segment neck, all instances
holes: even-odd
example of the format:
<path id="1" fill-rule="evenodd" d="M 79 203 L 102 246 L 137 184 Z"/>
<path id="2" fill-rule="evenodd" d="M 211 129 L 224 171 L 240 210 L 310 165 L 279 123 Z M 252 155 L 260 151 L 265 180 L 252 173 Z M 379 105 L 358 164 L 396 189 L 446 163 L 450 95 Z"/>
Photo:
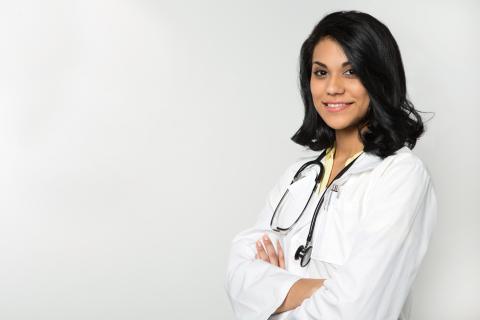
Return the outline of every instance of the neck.
<path id="1" fill-rule="evenodd" d="M 356 128 L 351 129 L 336 130 L 335 135 L 336 133 L 335 150 L 335 158 L 340 159 L 347 159 L 351 157 L 355 154 L 363 150 L 364 146 L 361 140 Z"/>

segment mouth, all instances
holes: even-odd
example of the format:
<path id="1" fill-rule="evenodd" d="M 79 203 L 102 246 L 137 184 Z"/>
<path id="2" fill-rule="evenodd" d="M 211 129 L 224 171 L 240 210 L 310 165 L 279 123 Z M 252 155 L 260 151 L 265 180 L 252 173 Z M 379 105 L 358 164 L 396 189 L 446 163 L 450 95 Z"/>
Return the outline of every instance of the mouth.
<path id="1" fill-rule="evenodd" d="M 326 102 L 322 102 L 323 106 L 324 104 L 325 109 L 331 112 L 338 112 L 346 109 L 354 103 L 354 102 L 334 101 L 328 101 Z"/>

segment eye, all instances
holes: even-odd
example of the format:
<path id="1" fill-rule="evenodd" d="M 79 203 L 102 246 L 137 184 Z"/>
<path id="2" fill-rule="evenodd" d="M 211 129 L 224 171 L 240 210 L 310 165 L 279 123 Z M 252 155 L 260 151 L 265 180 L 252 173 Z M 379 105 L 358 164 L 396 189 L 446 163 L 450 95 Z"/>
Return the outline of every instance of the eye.
<path id="1" fill-rule="evenodd" d="M 328 73 L 324 70 L 322 70 L 320 69 L 315 71 L 312 73 L 318 77 L 323 77 Z"/>
<path id="2" fill-rule="evenodd" d="M 356 76 L 356 72 L 352 69 L 349 69 L 345 71 L 345 74 L 349 76 L 353 76 L 352 77 Z"/>

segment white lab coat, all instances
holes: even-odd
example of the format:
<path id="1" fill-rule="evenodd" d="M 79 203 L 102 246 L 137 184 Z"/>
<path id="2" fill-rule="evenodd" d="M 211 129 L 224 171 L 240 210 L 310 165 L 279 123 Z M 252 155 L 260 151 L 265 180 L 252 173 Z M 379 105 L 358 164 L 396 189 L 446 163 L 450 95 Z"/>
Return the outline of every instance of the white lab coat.
<path id="1" fill-rule="evenodd" d="M 225 283 L 225 288 L 237 319 L 247 320 L 286 319 L 351 320 L 393 320 L 409 318 L 411 288 L 427 248 L 437 216 L 437 201 L 432 180 L 426 165 L 406 146 L 384 159 L 373 154 L 363 153 L 342 177 L 334 181 L 326 191 L 324 201 L 314 229 L 312 258 L 308 266 L 303 269 L 293 257 L 297 248 L 305 243 L 314 209 L 320 197 L 319 193 L 315 192 L 302 218 L 287 235 L 281 236 L 270 230 L 270 221 L 275 207 L 288 185 L 291 192 L 303 192 L 301 184 L 289 186 L 294 174 L 302 164 L 317 157 L 317 155 L 296 162 L 289 167 L 268 195 L 266 203 L 254 226 L 236 235 L 232 242 Z M 323 286 L 294 310 L 271 316 L 283 301 L 292 285 L 301 278 L 319 278 L 326 279 Z M 266 231 L 274 243 L 280 239 L 285 252 L 286 270 L 256 259 L 255 241 L 260 239 Z"/>

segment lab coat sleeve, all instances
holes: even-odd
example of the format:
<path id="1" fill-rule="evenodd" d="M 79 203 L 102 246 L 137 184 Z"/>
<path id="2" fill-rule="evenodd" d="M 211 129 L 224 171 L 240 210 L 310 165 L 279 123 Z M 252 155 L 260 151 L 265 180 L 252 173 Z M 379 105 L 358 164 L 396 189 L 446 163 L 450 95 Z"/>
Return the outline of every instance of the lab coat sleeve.
<path id="1" fill-rule="evenodd" d="M 268 233 L 276 248 L 276 241 L 278 237 L 270 228 L 270 221 L 274 209 L 284 190 L 289 183 L 301 163 L 297 162 L 289 167 L 269 193 L 265 205 L 254 226 L 236 235 L 232 240 L 225 283 L 225 288 L 233 309 L 236 319 L 249 320 L 267 320 L 282 303 L 291 287 L 300 277 L 293 274 L 283 269 L 255 258 L 256 252 L 255 242 L 261 238 L 264 233 Z"/>
<path id="2" fill-rule="evenodd" d="M 397 320 L 415 278 L 421 262 L 426 252 L 432 230 L 436 222 L 437 212 L 437 202 L 433 184 L 427 169 L 418 157 L 401 154 L 387 166 L 371 185 L 362 206 L 364 211 L 359 227 L 354 234 L 350 254 L 332 277 L 325 280 L 324 285 L 290 314 L 288 319 L 316 320 Z"/>

